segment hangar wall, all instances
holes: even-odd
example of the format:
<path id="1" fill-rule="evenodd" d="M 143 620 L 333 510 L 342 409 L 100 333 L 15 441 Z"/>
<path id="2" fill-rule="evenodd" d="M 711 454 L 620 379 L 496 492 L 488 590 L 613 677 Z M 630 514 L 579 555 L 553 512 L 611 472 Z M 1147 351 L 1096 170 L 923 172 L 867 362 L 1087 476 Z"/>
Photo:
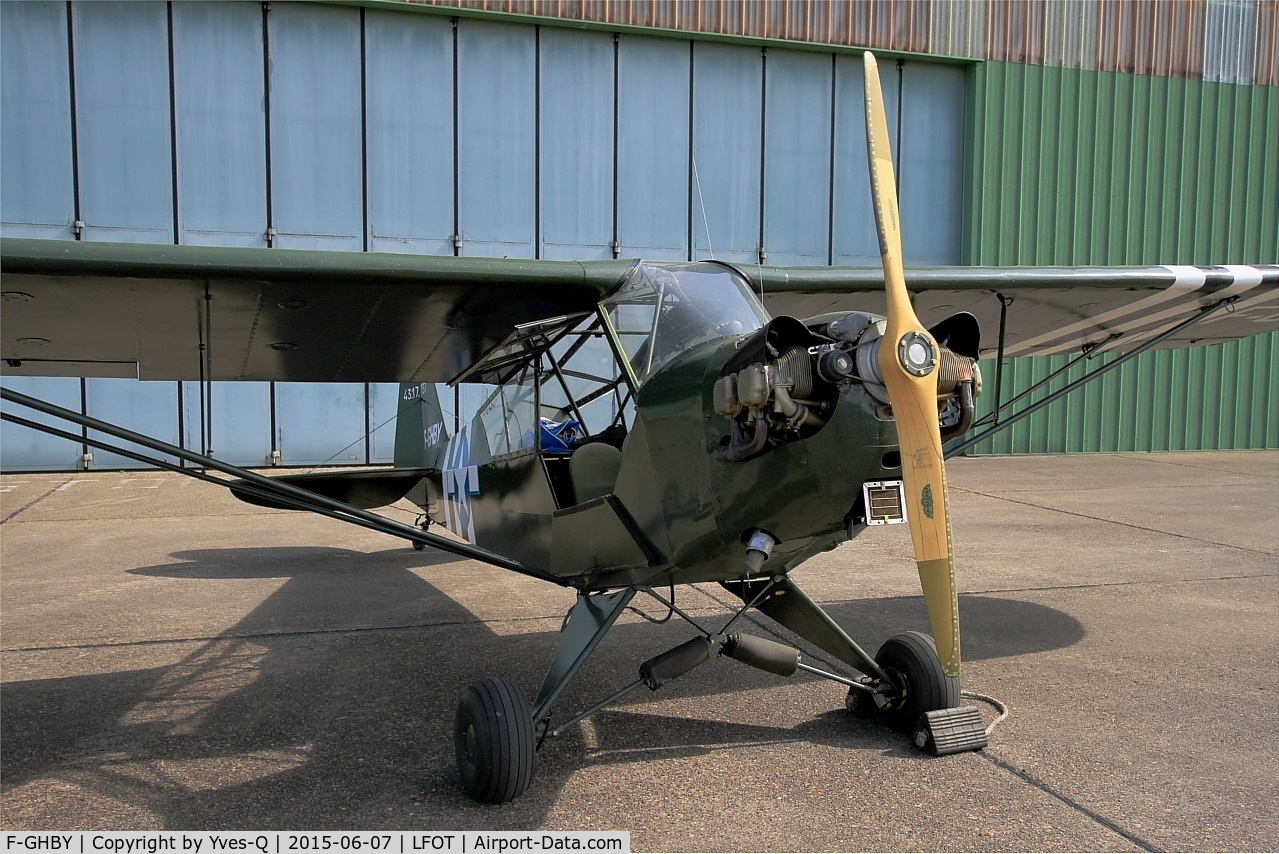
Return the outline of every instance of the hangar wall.
<path id="1" fill-rule="evenodd" d="M 35 2 L 0 4 L 3 183 L 0 234 L 65 239 L 576 259 L 607 257 L 717 258 L 747 262 L 877 264 L 878 255 L 866 188 L 859 60 L 854 56 L 560 27 L 334 4 Z M 382 462 L 390 456 L 395 402 L 394 386 L 215 383 L 211 435 L 200 436 L 199 389 L 194 383 L 29 378 L 5 380 L 21 390 L 247 465 Z M 958 263 L 961 257 L 966 66 L 905 61 L 888 77 L 893 133 L 900 152 L 907 256 L 912 263 Z M 0 438 L 0 463 L 8 470 L 76 468 L 85 449 L 5 423 Z M 91 467 L 124 467 L 129 461 L 97 452 Z"/>

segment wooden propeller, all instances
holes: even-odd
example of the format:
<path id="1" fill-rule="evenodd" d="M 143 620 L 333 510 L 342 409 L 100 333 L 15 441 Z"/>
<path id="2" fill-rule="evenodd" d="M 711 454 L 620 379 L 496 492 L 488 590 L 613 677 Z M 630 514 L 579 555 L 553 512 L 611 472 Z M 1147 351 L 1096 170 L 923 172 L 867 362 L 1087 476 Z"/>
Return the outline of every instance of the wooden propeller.
<path id="1" fill-rule="evenodd" d="M 937 401 L 939 346 L 922 326 L 911 305 L 904 278 L 900 220 L 889 134 L 876 60 L 869 51 L 864 56 L 870 182 L 885 278 L 887 302 L 886 328 L 877 351 L 878 364 L 891 404 L 900 447 L 908 519 L 923 592 L 937 650 L 946 676 L 958 676 L 960 665 L 958 606 Z"/>

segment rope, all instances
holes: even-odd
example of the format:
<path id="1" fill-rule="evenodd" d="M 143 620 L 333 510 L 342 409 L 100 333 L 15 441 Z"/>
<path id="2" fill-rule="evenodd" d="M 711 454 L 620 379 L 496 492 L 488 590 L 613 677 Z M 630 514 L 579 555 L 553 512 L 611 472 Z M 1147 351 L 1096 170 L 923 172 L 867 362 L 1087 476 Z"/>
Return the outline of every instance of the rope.
<path id="1" fill-rule="evenodd" d="M 1009 716 L 1009 711 L 1008 706 L 1001 701 L 989 695 L 971 691 L 961 691 L 960 697 L 974 699 L 989 704 L 999 712 L 997 716 L 986 728 L 985 732 L 988 738 L 990 737 L 997 725 Z"/>

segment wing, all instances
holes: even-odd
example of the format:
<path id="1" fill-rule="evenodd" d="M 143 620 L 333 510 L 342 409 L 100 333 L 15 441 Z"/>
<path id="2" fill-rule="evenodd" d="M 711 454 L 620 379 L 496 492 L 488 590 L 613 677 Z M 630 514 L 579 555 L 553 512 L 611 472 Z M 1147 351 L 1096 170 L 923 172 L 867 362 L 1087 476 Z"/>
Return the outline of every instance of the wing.
<path id="1" fill-rule="evenodd" d="M 6 375 L 101 376 L 177 379 L 312 381 L 444 381 L 452 378 L 499 342 L 517 324 L 592 309 L 600 297 L 613 289 L 631 262 L 562 262 L 360 253 L 0 239 L 0 271 L 3 275 L 2 366 Z"/>
<path id="2" fill-rule="evenodd" d="M 630 261 L 573 262 L 11 239 L 0 240 L 0 270 L 3 274 L 3 324 L 0 328 L 0 370 L 9 375 L 138 377 L 144 379 L 230 379 L 294 381 L 443 381 L 453 378 L 493 348 L 517 325 L 591 309 L 629 269 Z M 905 272 L 919 318 L 928 327 L 961 310 L 975 314 L 986 332 L 984 354 L 995 351 L 1003 296 L 1007 300 L 1006 339 L 1009 356 L 1077 352 L 1084 346 L 1127 350 L 1223 298 L 1237 298 L 1232 307 L 1166 341 L 1162 347 L 1214 343 L 1279 328 L 1279 266 L 1167 267 L 1134 268 L 914 268 Z M 756 267 L 749 269 L 772 313 L 806 317 L 836 310 L 883 311 L 883 273 L 877 268 Z"/>
<path id="3" fill-rule="evenodd" d="M 983 329 L 982 356 L 996 354 L 1002 295 L 1008 301 L 1005 320 L 1007 355 L 1016 356 L 1079 352 L 1087 346 L 1116 351 L 1131 349 L 1224 299 L 1236 298 L 1229 311 L 1220 311 L 1159 344 L 1164 348 L 1218 343 L 1279 328 L 1279 266 L 1038 267 L 959 267 L 906 269 L 905 278 L 921 323 L 928 328 L 958 311 L 974 313 Z M 810 317 L 836 310 L 884 311 L 882 271 L 870 268 L 750 267 L 771 313 Z"/>

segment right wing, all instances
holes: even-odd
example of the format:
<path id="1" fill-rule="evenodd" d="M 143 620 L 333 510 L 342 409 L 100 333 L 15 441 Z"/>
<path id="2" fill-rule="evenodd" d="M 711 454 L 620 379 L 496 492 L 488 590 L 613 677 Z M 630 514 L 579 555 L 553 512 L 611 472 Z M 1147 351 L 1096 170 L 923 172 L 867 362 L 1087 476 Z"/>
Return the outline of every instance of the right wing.
<path id="1" fill-rule="evenodd" d="M 22 376 L 106 376 L 169 380 L 234 380 L 406 382 L 447 381 L 469 366 L 519 324 L 593 309 L 600 297 L 613 290 L 631 261 L 566 262 L 344 252 L 103 243 L 7 238 L 0 241 L 4 315 L 0 351 L 3 374 Z"/>

